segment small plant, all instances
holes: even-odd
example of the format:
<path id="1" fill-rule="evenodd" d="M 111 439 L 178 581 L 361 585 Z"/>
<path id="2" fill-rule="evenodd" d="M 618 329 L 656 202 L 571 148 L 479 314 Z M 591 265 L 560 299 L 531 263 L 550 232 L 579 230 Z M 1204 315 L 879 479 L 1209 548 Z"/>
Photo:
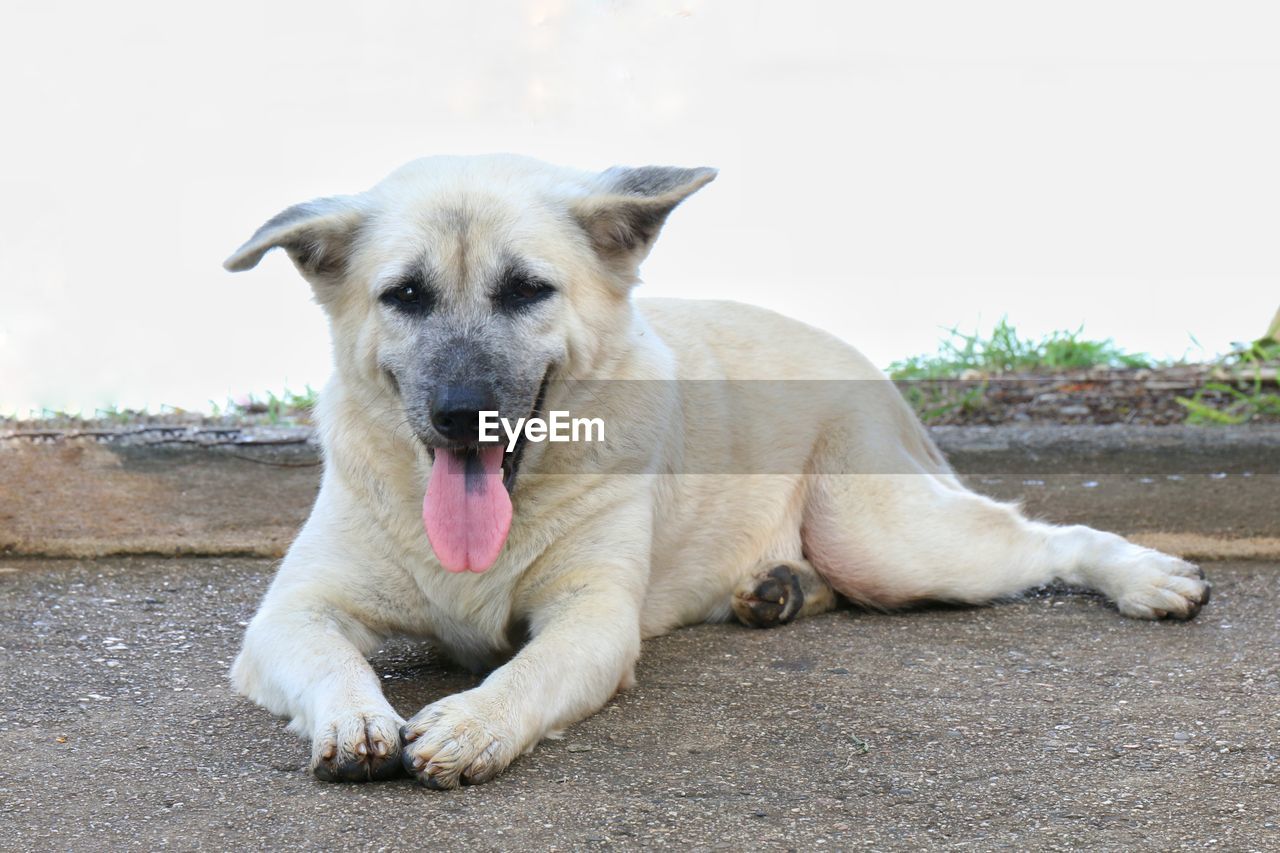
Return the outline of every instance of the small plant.
<path id="1" fill-rule="evenodd" d="M 988 383 L 985 379 L 976 381 L 914 382 L 899 385 L 904 398 L 925 424 L 935 423 L 954 413 L 973 414 L 985 405 Z"/>
<path id="2" fill-rule="evenodd" d="M 308 384 L 304 386 L 304 392 L 300 394 L 292 392 L 286 389 L 284 393 L 286 403 L 291 409 L 311 411 L 314 408 L 318 400 L 318 392 Z"/>
<path id="3" fill-rule="evenodd" d="M 301 393 L 285 388 L 279 395 L 272 391 L 267 391 L 264 399 L 260 399 L 253 393 L 238 399 L 228 399 L 225 406 L 220 407 L 215 402 L 210 401 L 211 410 L 214 417 L 223 416 L 232 418 L 264 415 L 268 423 L 273 425 L 298 419 L 305 421 L 313 410 L 318 398 L 318 392 L 308 384 Z"/>
<path id="4" fill-rule="evenodd" d="M 266 392 L 266 400 L 261 400 L 252 394 L 237 401 L 228 400 L 226 415 L 230 416 L 265 415 L 269 424 L 278 424 L 284 421 L 300 420 L 305 421 L 309 418 L 319 396 L 311 386 L 305 386 L 305 391 L 298 393 L 286 388 L 278 394 L 273 391 Z"/>
<path id="5" fill-rule="evenodd" d="M 1280 417 L 1280 394 L 1264 388 L 1264 382 L 1268 375 L 1272 384 L 1276 383 L 1276 366 L 1280 364 L 1280 343 L 1270 329 L 1267 335 L 1247 345 L 1240 345 L 1221 361 L 1220 367 L 1227 376 L 1227 381 L 1207 382 L 1190 397 L 1177 397 L 1177 402 L 1188 410 L 1188 422 L 1194 424 L 1238 425 L 1263 416 Z"/>
<path id="6" fill-rule="evenodd" d="M 126 423 L 136 418 L 142 413 L 136 410 L 130 409 L 123 409 L 116 405 L 112 405 L 104 409 L 100 408 L 95 411 L 95 419 L 111 423 L 120 424 Z"/>

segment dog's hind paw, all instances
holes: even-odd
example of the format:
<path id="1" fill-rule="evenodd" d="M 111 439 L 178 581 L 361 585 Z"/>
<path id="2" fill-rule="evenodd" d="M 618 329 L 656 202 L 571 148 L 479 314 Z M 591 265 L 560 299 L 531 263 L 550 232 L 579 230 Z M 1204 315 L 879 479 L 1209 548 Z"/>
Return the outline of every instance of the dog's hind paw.
<path id="1" fill-rule="evenodd" d="M 403 774 L 400 752 L 399 720 L 378 712 L 363 712 L 353 711 L 321 725 L 313 738 L 311 769 L 317 779 L 330 782 L 361 782 L 386 780 Z"/>
<path id="2" fill-rule="evenodd" d="M 1122 614 L 1136 618 L 1153 619 L 1168 618 L 1186 620 L 1195 617 L 1210 598 L 1211 587 L 1199 566 L 1174 557 L 1145 549 L 1140 555 L 1123 565 L 1123 587 L 1115 597 L 1115 603 Z"/>
<path id="3" fill-rule="evenodd" d="M 745 579 L 734 592 L 732 606 L 737 619 L 747 627 L 764 628 L 775 627 L 789 623 L 798 615 L 805 601 L 805 596 L 800 579 L 790 566 L 783 562 L 764 569 Z"/>

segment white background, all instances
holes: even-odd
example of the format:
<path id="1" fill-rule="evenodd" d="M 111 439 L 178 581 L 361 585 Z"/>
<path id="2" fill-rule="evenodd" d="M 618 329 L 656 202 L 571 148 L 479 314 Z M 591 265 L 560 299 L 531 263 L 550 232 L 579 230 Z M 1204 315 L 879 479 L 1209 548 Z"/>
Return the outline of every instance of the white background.
<path id="1" fill-rule="evenodd" d="M 253 391 L 321 383 L 330 369 L 323 319 L 285 257 L 274 255 L 250 275 L 226 275 L 219 262 L 266 218 L 297 200 L 365 188 L 402 162 L 424 154 L 513 151 L 583 167 L 652 163 L 719 166 L 722 177 L 677 212 L 645 269 L 645 293 L 734 298 L 773 306 L 851 340 L 879 363 L 935 348 L 942 326 L 988 327 L 1006 313 L 1026 333 L 1076 327 L 1161 356 L 1218 352 L 1262 332 L 1280 300 L 1280 4 L 1269 2 L 794 2 L 555 2 L 55 3 L 6 0 L 0 23 L 0 414 L 48 407 L 85 411 L 109 404 L 194 407 Z"/>

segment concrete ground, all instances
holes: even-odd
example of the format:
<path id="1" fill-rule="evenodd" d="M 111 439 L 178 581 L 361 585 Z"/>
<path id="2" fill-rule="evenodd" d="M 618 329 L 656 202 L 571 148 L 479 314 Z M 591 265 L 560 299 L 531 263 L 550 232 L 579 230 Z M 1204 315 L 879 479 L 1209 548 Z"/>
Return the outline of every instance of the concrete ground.
<path id="1" fill-rule="evenodd" d="M 274 567 L 268 560 L 228 558 L 45 560 L 0 558 L 0 745 L 0 844 L 6 849 L 211 849 L 272 847 L 382 849 L 561 849 L 657 846 L 702 849 L 906 849 L 945 845 L 982 849 L 1278 849 L 1280 785 L 1280 566 L 1264 561 L 1209 564 L 1214 599 L 1192 623 L 1145 623 L 1122 618 L 1097 598 L 1055 590 L 985 610 L 940 608 L 890 615 L 845 610 L 768 632 L 723 625 L 684 630 L 646 645 L 637 687 L 557 741 L 545 742 L 492 783 L 442 794 L 404 780 L 370 785 L 329 785 L 305 775 L 307 748 L 278 721 L 230 693 L 225 676 L 243 628 Z M 394 704 L 404 713 L 475 682 L 422 647 L 395 645 L 375 659 Z"/>

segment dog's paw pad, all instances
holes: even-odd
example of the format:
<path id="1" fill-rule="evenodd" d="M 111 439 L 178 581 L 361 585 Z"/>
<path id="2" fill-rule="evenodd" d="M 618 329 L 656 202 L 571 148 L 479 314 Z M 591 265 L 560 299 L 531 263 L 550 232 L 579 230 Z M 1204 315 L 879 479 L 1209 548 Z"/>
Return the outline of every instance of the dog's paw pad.
<path id="1" fill-rule="evenodd" d="M 313 740 L 313 751 L 311 769 L 316 778 L 328 782 L 355 782 L 382 781 L 402 774 L 400 755 L 399 721 L 383 714 L 354 712 L 329 722 Z"/>
<path id="2" fill-rule="evenodd" d="M 734 593 L 732 604 L 735 615 L 741 623 L 749 627 L 766 628 L 784 625 L 792 621 L 799 613 L 804 603 L 804 595 L 798 575 L 787 564 L 778 564 L 757 573 L 742 583 Z"/>

